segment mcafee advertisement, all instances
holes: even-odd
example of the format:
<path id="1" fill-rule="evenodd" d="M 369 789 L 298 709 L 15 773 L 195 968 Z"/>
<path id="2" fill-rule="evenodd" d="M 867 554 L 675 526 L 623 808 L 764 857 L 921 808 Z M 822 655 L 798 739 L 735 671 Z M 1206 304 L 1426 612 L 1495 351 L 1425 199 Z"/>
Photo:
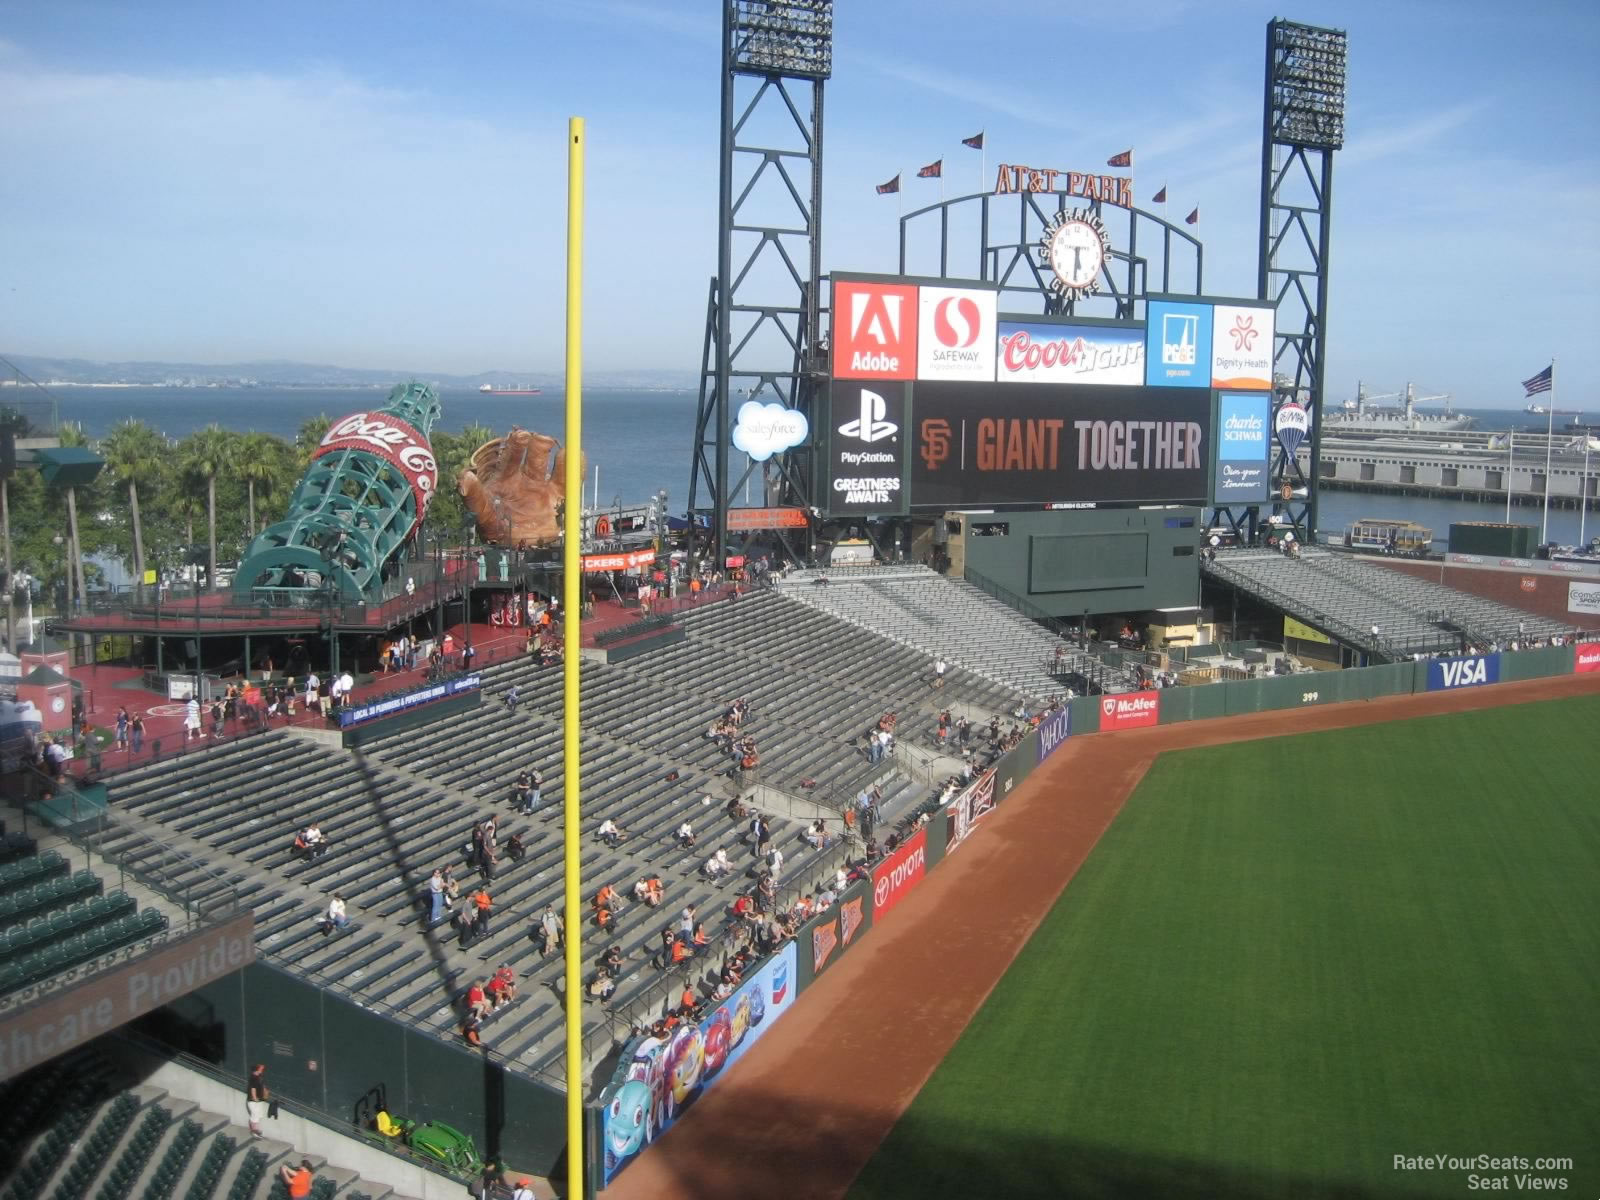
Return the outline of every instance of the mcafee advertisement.
<path id="1" fill-rule="evenodd" d="M 1101 698 L 1100 731 L 1111 731 L 1158 725 L 1159 715 L 1159 692 L 1154 690 L 1116 695 L 1106 695 Z"/>

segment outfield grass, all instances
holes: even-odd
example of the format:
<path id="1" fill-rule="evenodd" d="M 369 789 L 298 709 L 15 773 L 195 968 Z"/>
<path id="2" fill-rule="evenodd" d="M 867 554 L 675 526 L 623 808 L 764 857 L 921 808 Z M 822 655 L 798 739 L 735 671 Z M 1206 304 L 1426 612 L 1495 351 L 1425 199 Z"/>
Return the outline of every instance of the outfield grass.
<path id="1" fill-rule="evenodd" d="M 851 1200 L 1050 1196 L 1254 1197 L 1475 1196 L 1466 1170 L 1395 1170 L 1394 1155 L 1570 1156 L 1575 1169 L 1532 1173 L 1566 1178 L 1565 1196 L 1600 1197 L 1600 698 L 1580 698 L 1190 751 L 1161 757 L 1004 979 L 855 1184 Z M 1513 1170 L 1480 1171 L 1519 1192 Z"/>

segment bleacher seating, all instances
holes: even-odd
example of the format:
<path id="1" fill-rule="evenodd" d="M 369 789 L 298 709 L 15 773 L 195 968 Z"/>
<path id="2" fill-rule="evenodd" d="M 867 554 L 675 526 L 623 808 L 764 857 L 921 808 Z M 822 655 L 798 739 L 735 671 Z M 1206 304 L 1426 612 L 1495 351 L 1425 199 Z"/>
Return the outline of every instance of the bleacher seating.
<path id="1" fill-rule="evenodd" d="M 917 650 L 924 665 L 934 655 L 943 655 L 951 663 L 1038 703 L 1065 692 L 1069 675 L 1091 680 L 1105 691 L 1130 691 L 1134 682 L 1118 669 L 1107 675 L 1105 664 L 963 580 L 946 578 L 925 567 L 909 566 L 903 568 L 863 570 L 842 577 L 837 570 L 795 572 L 780 584 L 784 594 Z M 828 581 L 824 586 L 816 581 L 825 574 Z M 1057 651 L 1062 651 L 1058 670 Z"/>
<path id="2" fill-rule="evenodd" d="M 273 960 L 447 1040 L 459 1038 L 461 992 L 505 962 L 519 975 L 520 999 L 484 1023 L 484 1041 L 507 1059 L 534 1069 L 562 1052 L 559 955 L 542 962 L 529 930 L 546 905 L 562 904 L 562 673 L 528 657 L 487 667 L 484 704 L 401 734 L 377 734 L 352 755 L 284 731 L 215 749 L 203 756 L 155 762 L 120 774 L 111 782 L 112 807 L 204 858 L 219 885 L 232 886 L 255 911 L 257 947 Z M 959 707 L 976 719 L 1015 708 L 1019 692 L 991 678 L 956 666 L 942 691 L 932 690 L 928 653 L 834 619 L 773 590 L 674 613 L 687 636 L 616 663 L 583 661 L 583 874 L 589 894 L 606 882 L 626 893 L 643 875 L 660 875 L 668 893 L 661 913 L 627 905 L 611 938 L 625 954 L 625 970 L 607 1009 L 620 1014 L 666 980 L 650 963 L 662 927 L 686 904 L 697 903 L 710 931 L 720 930 L 735 894 L 750 885 L 743 828 L 731 825 L 721 806 L 746 780 L 730 778 L 730 761 L 705 734 L 731 700 L 743 696 L 753 709 L 744 729 L 760 740 L 759 782 L 828 811 L 876 779 L 885 791 L 885 817 L 926 798 L 928 785 L 866 759 L 864 735 L 887 709 L 900 713 L 897 733 L 907 750 L 932 731 L 938 708 Z M 431 870 L 449 865 L 467 896 L 480 880 L 464 853 L 472 825 L 496 814 L 502 854 L 491 890 L 496 906 L 490 934 L 464 947 L 447 927 L 427 929 L 424 895 Z M 781 883 L 810 890 L 821 873 L 833 871 L 838 848 L 815 849 L 803 840 L 804 819 L 775 818 L 776 839 L 787 857 Z M 542 808 L 530 817 L 511 810 L 510 785 L 523 766 L 543 772 Z M 332 849 L 309 863 L 290 856 L 293 832 L 317 819 Z M 317 920 L 334 890 L 345 897 L 352 926 L 326 937 Z M 699 868 L 719 845 L 735 857 L 736 872 L 714 883 Z M 132 836 L 112 827 L 99 847 L 113 857 L 135 854 Z M 599 843 L 594 832 L 609 817 L 631 833 L 615 850 Z M 698 845 L 682 850 L 672 835 L 685 819 L 698 831 Z M 522 837 L 527 856 L 514 863 L 503 852 L 512 833 Z M 604 1031 L 607 1014 L 596 1004 L 585 1027 Z M 521 702 L 514 713 L 501 700 L 514 682 Z"/>
<path id="3" fill-rule="evenodd" d="M 1294 558 L 1266 549 L 1229 549 L 1218 552 L 1215 562 L 1206 564 L 1205 570 L 1355 646 L 1370 645 L 1372 625 L 1378 625 L 1380 645 L 1392 655 L 1458 650 L 1462 635 L 1479 642 L 1506 641 L 1517 636 L 1519 623 L 1531 637 L 1564 632 L 1566 628 L 1540 617 L 1334 552 L 1309 546 Z"/>

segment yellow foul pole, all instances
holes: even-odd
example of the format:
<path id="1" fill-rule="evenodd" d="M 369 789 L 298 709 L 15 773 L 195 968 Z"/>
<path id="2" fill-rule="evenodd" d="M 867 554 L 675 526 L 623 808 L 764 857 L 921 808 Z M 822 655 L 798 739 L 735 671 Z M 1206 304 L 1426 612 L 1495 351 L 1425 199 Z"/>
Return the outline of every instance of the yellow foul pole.
<path id="1" fill-rule="evenodd" d="M 581 501 L 584 486 L 581 432 L 582 260 L 585 132 L 583 118 L 569 118 L 569 162 L 565 377 L 565 422 L 566 426 L 563 540 L 564 678 L 563 701 L 564 889 L 566 933 L 565 978 L 568 1197 L 578 1200 L 584 1196 L 582 1029 L 583 990 L 581 980 L 582 906 L 580 868 L 580 717 Z"/>

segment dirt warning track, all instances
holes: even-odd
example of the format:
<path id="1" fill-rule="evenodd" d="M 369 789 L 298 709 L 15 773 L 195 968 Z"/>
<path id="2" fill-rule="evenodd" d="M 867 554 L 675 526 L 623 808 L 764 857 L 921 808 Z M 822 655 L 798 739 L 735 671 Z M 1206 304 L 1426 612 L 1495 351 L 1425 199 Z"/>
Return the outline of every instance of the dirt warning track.
<path id="1" fill-rule="evenodd" d="M 1207 720 L 1118 733 L 1074 736 L 994 811 L 957 855 L 940 864 L 865 941 L 818 980 L 783 1019 L 604 1193 L 608 1200 L 739 1200 L 768 1196 L 794 1200 L 838 1200 L 952 1046 L 1077 871 L 1158 754 L 1172 750 L 1376 723 L 1600 692 L 1600 673 Z"/>

